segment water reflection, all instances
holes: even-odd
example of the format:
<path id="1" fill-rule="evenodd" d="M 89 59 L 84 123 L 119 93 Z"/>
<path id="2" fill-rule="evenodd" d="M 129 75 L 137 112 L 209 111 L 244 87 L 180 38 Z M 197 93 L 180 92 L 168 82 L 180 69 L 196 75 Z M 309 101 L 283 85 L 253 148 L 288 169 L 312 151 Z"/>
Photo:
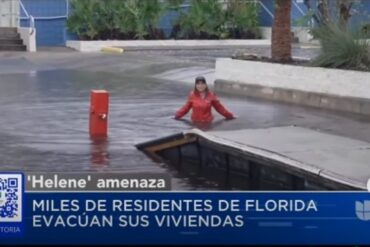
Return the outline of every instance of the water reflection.
<path id="1" fill-rule="evenodd" d="M 108 149 L 109 151 L 109 141 L 107 137 L 92 137 L 90 138 L 91 142 L 91 163 L 92 165 L 103 166 L 109 166 L 110 162 L 110 158 L 109 157 L 110 155 Z"/>

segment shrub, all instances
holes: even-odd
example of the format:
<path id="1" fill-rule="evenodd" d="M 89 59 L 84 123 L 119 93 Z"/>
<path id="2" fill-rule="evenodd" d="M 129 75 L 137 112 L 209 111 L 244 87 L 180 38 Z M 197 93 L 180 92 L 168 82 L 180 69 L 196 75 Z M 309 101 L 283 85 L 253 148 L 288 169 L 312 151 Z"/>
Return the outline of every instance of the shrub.
<path id="1" fill-rule="evenodd" d="M 98 31 L 96 28 L 96 13 L 98 1 L 96 0 L 72 0 L 71 3 L 71 7 L 73 10 L 73 14 L 68 18 L 67 22 L 67 26 L 70 32 L 74 33 L 81 39 L 94 39 L 98 35 Z"/>
<path id="2" fill-rule="evenodd" d="M 164 11 L 164 7 L 159 0 L 78 0 L 71 0 L 72 14 L 68 19 L 67 24 L 69 31 L 76 33 L 80 39 L 140 39 L 161 38 L 161 31 L 157 28 L 157 24 Z"/>
<path id="3" fill-rule="evenodd" d="M 233 0 L 229 0 L 227 5 L 226 16 L 226 25 L 230 36 L 234 38 L 260 38 L 260 33 L 258 28 L 259 24 L 259 5 L 254 2 L 247 1 Z"/>
<path id="4" fill-rule="evenodd" d="M 191 38 L 200 39 L 247 38 L 260 38 L 260 33 L 258 27 L 259 9 L 259 5 L 251 1 L 235 0 L 228 0 L 224 6 L 220 1 L 210 0 L 192 0 L 188 12 L 182 12 L 175 25 L 171 37 L 185 39 Z"/>
<path id="5" fill-rule="evenodd" d="M 321 44 L 321 51 L 318 57 L 311 63 L 316 66 L 325 67 L 340 68 L 360 70 L 370 70 L 370 43 L 365 39 L 363 37 L 359 31 L 354 33 L 340 29 L 337 25 L 327 25 L 313 30 L 312 32 L 319 40 Z"/>
<path id="6" fill-rule="evenodd" d="M 81 40 L 114 39 L 161 39 L 165 38 L 164 32 L 158 27 L 158 23 L 166 10 L 176 11 L 179 13 L 179 17 L 175 23 L 171 37 L 183 39 L 209 39 L 232 38 L 254 38 L 259 37 L 258 22 L 258 5 L 252 2 L 241 0 L 232 0 L 226 1 L 226 5 L 217 0 L 191 0 L 190 8 L 186 11 L 182 11 L 181 4 L 185 1 L 181 0 L 75 0 L 71 0 L 72 11 L 67 21 L 67 25 L 70 32 L 75 33 Z"/>
<path id="7" fill-rule="evenodd" d="M 212 0 L 192 0 L 190 8 L 187 13 L 180 13 L 180 16 L 175 25 L 176 33 L 174 34 L 175 38 L 191 38 L 200 39 L 219 38 L 223 33 L 222 27 L 225 22 L 225 15 L 220 2 Z"/>

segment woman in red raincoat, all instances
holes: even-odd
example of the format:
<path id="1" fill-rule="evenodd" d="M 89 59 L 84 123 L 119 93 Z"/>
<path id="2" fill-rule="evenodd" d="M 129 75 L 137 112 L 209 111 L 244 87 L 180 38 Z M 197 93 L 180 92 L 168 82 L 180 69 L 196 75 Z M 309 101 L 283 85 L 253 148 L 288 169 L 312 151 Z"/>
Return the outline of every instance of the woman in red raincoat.
<path id="1" fill-rule="evenodd" d="M 213 92 L 209 91 L 205 77 L 200 76 L 195 79 L 195 86 L 193 91 L 191 92 L 185 105 L 177 111 L 175 115 L 175 119 L 181 119 L 185 115 L 192 109 L 192 113 L 191 118 L 194 123 L 208 123 L 212 122 L 213 118 L 212 111 L 213 106 L 219 114 L 223 115 L 227 119 L 233 119 L 235 118 L 234 114 L 226 109 L 221 103 L 217 97 Z"/>

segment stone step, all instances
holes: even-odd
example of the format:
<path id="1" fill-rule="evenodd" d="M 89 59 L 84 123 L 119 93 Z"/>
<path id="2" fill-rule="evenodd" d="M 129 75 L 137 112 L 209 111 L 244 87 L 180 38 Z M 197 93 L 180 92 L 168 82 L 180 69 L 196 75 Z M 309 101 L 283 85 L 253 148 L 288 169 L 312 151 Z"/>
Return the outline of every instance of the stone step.
<path id="1" fill-rule="evenodd" d="M 0 44 L 0 51 L 26 51 L 26 47 L 25 45 L 13 44 Z"/>
<path id="2" fill-rule="evenodd" d="M 20 39 L 20 35 L 17 33 L 1 33 L 0 31 L 0 39 Z"/>
<path id="3" fill-rule="evenodd" d="M 0 45 L 12 44 L 16 44 L 21 45 L 23 44 L 23 41 L 20 39 L 12 39 L 4 38 L 0 38 Z"/>
<path id="4" fill-rule="evenodd" d="M 0 28 L 0 35 L 3 34 L 17 34 L 17 28 L 1 27 Z"/>

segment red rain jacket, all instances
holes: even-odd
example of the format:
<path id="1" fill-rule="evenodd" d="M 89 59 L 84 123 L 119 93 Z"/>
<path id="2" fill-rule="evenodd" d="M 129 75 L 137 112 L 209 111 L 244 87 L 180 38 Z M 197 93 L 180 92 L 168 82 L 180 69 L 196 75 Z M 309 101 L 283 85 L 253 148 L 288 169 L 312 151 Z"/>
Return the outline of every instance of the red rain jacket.
<path id="1" fill-rule="evenodd" d="M 191 118 L 193 122 L 211 122 L 214 118 L 212 114 L 212 105 L 216 110 L 216 111 L 225 117 L 225 118 L 230 119 L 234 118 L 234 115 L 225 108 L 214 93 L 209 91 L 204 99 L 202 99 L 199 93 L 192 91 L 189 96 L 187 101 L 185 105 L 176 112 L 175 116 L 176 120 L 181 118 L 188 113 L 191 108 L 192 112 Z"/>

